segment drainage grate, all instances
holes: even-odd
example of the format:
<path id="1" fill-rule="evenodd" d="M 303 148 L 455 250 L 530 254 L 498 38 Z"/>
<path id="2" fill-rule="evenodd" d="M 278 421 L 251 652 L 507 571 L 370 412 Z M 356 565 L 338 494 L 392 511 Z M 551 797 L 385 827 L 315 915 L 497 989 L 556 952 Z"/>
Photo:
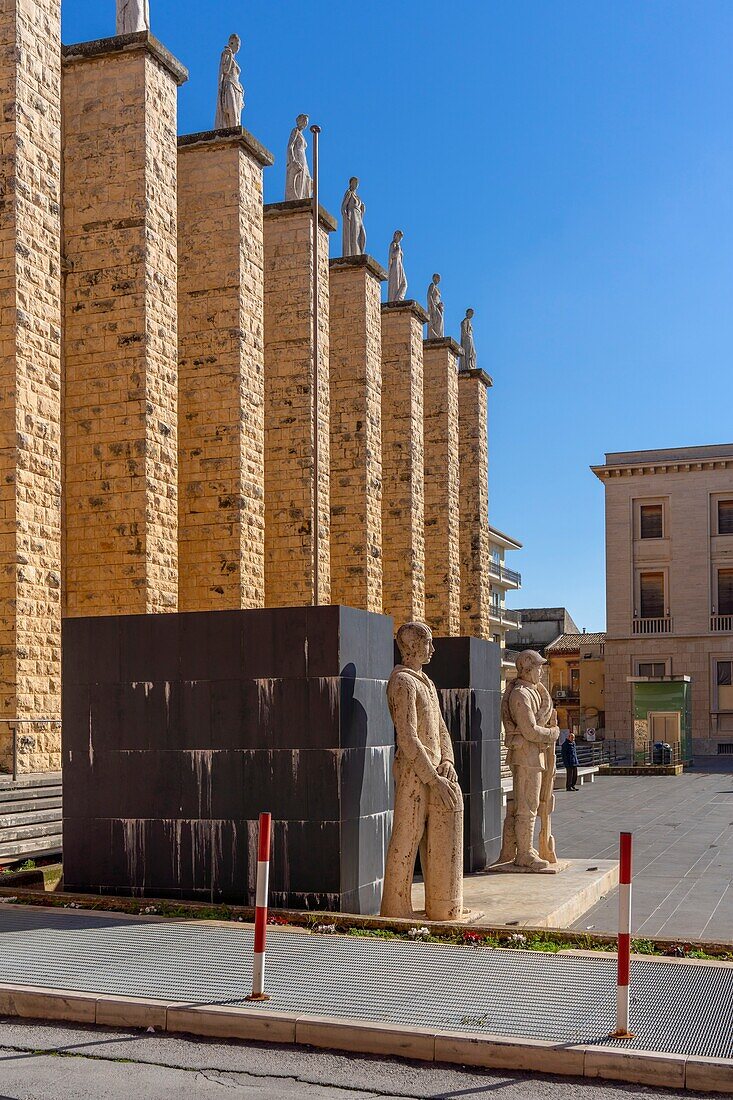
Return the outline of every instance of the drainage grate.
<path id="1" fill-rule="evenodd" d="M 440 1029 L 506 1034 L 563 1042 L 606 1043 L 615 1023 L 615 960 L 521 952 L 273 931 L 268 942 L 267 987 L 272 996 L 266 1009 L 386 1021 Z M 251 986 L 252 931 L 236 925 L 139 921 L 120 916 L 4 908 L 0 906 L 0 981 L 87 991 L 210 1003 L 242 1004 Z M 733 968 L 640 961 L 632 964 L 632 1020 L 636 1038 L 619 1044 L 626 1047 L 714 1057 L 733 1057 Z"/>

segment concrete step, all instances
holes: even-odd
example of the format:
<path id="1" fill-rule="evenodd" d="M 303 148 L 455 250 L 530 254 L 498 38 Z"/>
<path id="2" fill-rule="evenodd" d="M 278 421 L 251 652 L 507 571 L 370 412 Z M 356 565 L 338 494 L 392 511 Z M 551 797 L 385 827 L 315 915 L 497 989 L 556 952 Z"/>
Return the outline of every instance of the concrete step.
<path id="1" fill-rule="evenodd" d="M 37 825 L 49 822 L 62 822 L 62 812 L 59 799 L 57 807 L 47 808 L 42 804 L 44 808 L 33 807 L 24 812 L 15 812 L 4 814 L 0 811 L 0 840 L 7 839 L 7 829 Z"/>
<path id="2" fill-rule="evenodd" d="M 62 845 L 62 837 L 60 827 L 58 832 L 41 838 L 35 837 L 23 840 L 0 843 L 0 862 L 10 862 L 22 859 L 44 857 L 61 853 Z"/>
<path id="3" fill-rule="evenodd" d="M 62 798 L 60 794 L 51 793 L 48 797 L 41 799 L 28 799 L 5 801 L 0 794 L 0 828 L 2 827 L 5 817 L 13 817 L 27 813 L 43 813 L 54 810 L 60 814 L 62 807 Z"/>
<path id="4" fill-rule="evenodd" d="M 0 774 L 0 792 L 7 788 L 14 789 L 26 787 L 61 786 L 62 778 L 61 772 L 44 772 L 42 773 L 26 773 L 19 775 L 17 780 L 13 780 L 12 775 Z"/>
<path id="5" fill-rule="evenodd" d="M 55 820 L 27 825 L 11 825 L 0 830 L 0 847 L 5 847 L 17 841 L 33 840 L 37 841 L 48 836 L 61 833 L 62 829 L 61 818 Z"/>
<path id="6" fill-rule="evenodd" d="M 0 813 L 3 807 L 10 807 L 17 802 L 30 801 L 37 802 L 60 797 L 62 789 L 60 784 L 44 785 L 36 787 L 24 786 L 12 788 L 0 788 Z"/>

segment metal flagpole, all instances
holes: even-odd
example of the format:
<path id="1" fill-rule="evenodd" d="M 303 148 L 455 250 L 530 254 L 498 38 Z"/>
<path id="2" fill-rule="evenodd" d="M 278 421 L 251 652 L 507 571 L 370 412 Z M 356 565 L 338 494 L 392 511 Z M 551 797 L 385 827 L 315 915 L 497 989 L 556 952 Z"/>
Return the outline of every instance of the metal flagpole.
<path id="1" fill-rule="evenodd" d="M 319 361 L 319 137 L 321 130 L 320 126 L 313 124 L 310 128 L 313 138 L 312 218 L 313 248 L 313 290 L 312 343 L 313 347 L 312 396 L 313 470 L 313 495 L 312 518 L 313 553 L 313 604 L 317 606 L 320 602 L 320 529 L 319 506 L 319 384 L 320 380 Z"/>

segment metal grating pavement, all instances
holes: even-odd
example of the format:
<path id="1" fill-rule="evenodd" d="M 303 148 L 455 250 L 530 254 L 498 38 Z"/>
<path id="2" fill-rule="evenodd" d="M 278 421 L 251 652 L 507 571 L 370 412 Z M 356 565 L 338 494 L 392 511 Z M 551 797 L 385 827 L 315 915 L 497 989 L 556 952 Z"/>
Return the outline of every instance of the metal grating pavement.
<path id="1" fill-rule="evenodd" d="M 267 987 L 273 998 L 256 1008 L 390 1022 L 446 1030 L 482 1031 L 563 1042 L 606 1043 L 615 1023 L 615 960 L 325 935 L 274 931 L 268 937 Z M 89 992 L 151 997 L 174 1001 L 241 1004 L 251 986 L 252 930 L 239 925 L 159 921 L 46 909 L 9 908 L 0 905 L 0 981 Z M 614 1041 L 623 1047 L 714 1057 L 733 1057 L 733 967 L 645 962 L 632 963 L 632 1041 Z"/>

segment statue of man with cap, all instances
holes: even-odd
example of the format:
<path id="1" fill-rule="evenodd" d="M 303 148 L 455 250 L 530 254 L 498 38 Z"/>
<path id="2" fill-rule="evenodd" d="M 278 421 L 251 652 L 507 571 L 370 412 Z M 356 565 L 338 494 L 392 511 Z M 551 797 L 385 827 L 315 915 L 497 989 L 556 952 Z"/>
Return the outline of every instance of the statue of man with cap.
<path id="1" fill-rule="evenodd" d="M 513 774 L 513 802 L 508 805 L 499 864 L 513 861 L 518 869 L 529 872 L 547 871 L 557 861 L 550 823 L 554 799 L 552 791 L 555 771 L 555 745 L 559 737 L 557 718 L 549 692 L 541 680 L 541 669 L 548 662 L 536 651 L 528 650 L 519 654 L 516 661 L 517 677 L 508 684 L 502 700 L 502 715 L 508 751 L 507 761 Z M 534 848 L 534 831 L 538 813 L 541 818 L 540 851 Z"/>

